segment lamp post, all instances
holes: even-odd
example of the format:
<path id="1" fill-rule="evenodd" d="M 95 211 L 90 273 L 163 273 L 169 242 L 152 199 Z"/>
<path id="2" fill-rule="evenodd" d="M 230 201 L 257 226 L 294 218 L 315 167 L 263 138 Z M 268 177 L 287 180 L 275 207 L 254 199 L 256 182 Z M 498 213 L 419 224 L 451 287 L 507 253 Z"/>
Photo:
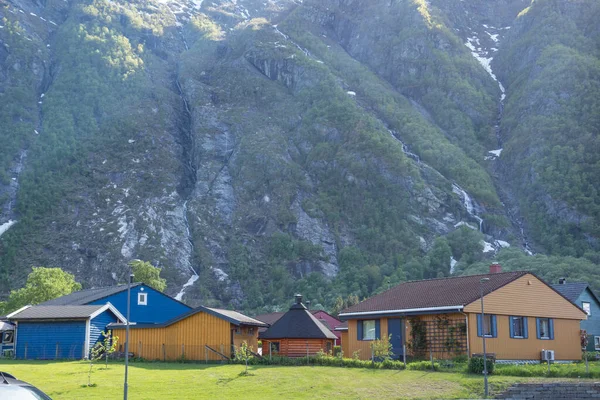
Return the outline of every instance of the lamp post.
<path id="1" fill-rule="evenodd" d="M 127 400 L 128 396 L 128 374 L 129 336 L 130 314 L 131 292 L 131 284 L 133 280 L 134 276 L 131 272 L 131 264 L 129 267 L 129 275 L 127 293 L 127 302 L 126 321 L 125 356 L 125 367 L 124 390 L 124 400 Z"/>
<path id="2" fill-rule="evenodd" d="M 484 295 L 483 286 L 484 282 L 491 280 L 488 278 L 480 278 L 480 289 L 481 311 L 481 319 L 482 327 L 481 327 L 483 346 L 484 380 L 484 398 L 488 398 L 488 377 L 487 364 L 486 343 L 485 321 L 484 306 L 484 301 L 483 299 Z"/>

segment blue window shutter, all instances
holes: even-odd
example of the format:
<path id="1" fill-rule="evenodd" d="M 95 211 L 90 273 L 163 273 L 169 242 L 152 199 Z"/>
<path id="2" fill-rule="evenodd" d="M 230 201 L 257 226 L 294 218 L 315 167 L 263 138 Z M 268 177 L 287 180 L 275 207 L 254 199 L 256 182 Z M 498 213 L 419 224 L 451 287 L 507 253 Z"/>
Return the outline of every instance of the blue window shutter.
<path id="1" fill-rule="evenodd" d="M 541 339 L 540 330 L 540 319 L 538 318 L 536 318 L 536 331 L 537 339 Z"/>
<path id="2" fill-rule="evenodd" d="M 510 338 L 514 338 L 514 332 L 513 321 L 515 317 L 510 316 L 508 317 L 509 321 L 509 326 Z"/>
<path id="3" fill-rule="evenodd" d="M 380 339 L 380 320 L 378 319 L 376 320 L 375 321 L 375 339 Z"/>
<path id="4" fill-rule="evenodd" d="M 477 314 L 477 336 L 481 337 L 482 336 L 482 332 L 483 328 L 482 318 L 481 314 Z"/>
<path id="5" fill-rule="evenodd" d="M 554 328 L 553 319 L 551 318 L 549 318 L 549 336 L 552 341 L 554 338 Z"/>
<path id="6" fill-rule="evenodd" d="M 526 340 L 528 337 L 528 317 L 523 317 L 523 336 Z"/>
<path id="7" fill-rule="evenodd" d="M 496 338 L 497 336 L 497 322 L 496 315 L 492 315 L 491 317 L 492 333 L 492 337 Z"/>
<path id="8" fill-rule="evenodd" d="M 361 341 L 363 338 L 363 325 L 362 320 L 358 320 L 356 321 L 357 329 L 357 340 Z"/>

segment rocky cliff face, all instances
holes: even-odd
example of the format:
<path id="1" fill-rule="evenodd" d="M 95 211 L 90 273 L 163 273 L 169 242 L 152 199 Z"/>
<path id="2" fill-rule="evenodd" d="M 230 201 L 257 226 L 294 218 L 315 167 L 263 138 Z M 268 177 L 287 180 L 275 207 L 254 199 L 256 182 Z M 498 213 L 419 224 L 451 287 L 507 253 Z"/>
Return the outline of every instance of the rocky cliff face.
<path id="1" fill-rule="evenodd" d="M 108 285 L 124 279 L 127 261 L 139 257 L 161 267 L 168 282 L 168 292 L 193 304 L 229 305 L 249 309 L 273 309 L 301 287 L 321 302 L 332 303 L 336 294 L 368 294 L 387 282 L 448 274 L 453 267 L 489 256 L 510 245 L 527 251 L 534 212 L 523 206 L 529 198 L 518 184 L 523 169 L 511 169 L 525 150 L 529 159 L 540 153 L 534 144 L 519 148 L 514 120 L 528 110 L 515 106 L 522 98 L 517 86 L 525 74 L 537 74 L 530 61 L 508 65 L 514 47 L 525 47 L 534 61 L 541 52 L 518 41 L 536 24 L 516 16 L 529 5 L 524 0 L 447 2 L 322 0 L 144 1 L 29 2 L 10 0 L 0 11 L 0 138 L 7 143 L 0 151 L 0 265 L 3 292 L 19 286 L 31 265 L 62 266 L 88 285 Z M 549 213 L 569 223 L 584 225 L 596 220 L 589 214 L 559 213 L 557 199 L 545 191 Z M 469 256 L 454 237 L 464 230 L 475 245 Z M 322 293 L 333 284 L 338 293 Z"/>

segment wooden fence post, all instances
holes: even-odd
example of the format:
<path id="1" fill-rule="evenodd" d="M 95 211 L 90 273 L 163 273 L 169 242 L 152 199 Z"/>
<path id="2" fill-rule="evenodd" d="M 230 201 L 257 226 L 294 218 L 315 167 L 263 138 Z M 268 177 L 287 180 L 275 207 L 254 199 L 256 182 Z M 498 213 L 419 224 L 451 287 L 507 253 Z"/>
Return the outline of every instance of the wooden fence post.
<path id="1" fill-rule="evenodd" d="M 56 342 L 56 346 L 55 359 L 58 359 L 59 357 L 59 342 Z"/>
<path id="2" fill-rule="evenodd" d="M 24 355 L 24 359 L 27 359 L 28 347 L 28 342 L 25 343 Z"/>
<path id="3" fill-rule="evenodd" d="M 162 346 L 163 360 L 164 361 L 166 361 L 166 354 L 165 345 L 163 342 Z"/>
<path id="4" fill-rule="evenodd" d="M 139 341 L 138 346 L 138 358 L 142 358 L 142 343 L 143 342 Z"/>
<path id="5" fill-rule="evenodd" d="M 205 351 L 205 362 L 207 365 L 208 361 L 208 348 L 207 350 L 206 345 L 204 349 Z"/>
<path id="6" fill-rule="evenodd" d="M 181 354 L 182 360 L 185 360 L 185 347 L 184 343 L 182 343 L 181 348 Z"/>

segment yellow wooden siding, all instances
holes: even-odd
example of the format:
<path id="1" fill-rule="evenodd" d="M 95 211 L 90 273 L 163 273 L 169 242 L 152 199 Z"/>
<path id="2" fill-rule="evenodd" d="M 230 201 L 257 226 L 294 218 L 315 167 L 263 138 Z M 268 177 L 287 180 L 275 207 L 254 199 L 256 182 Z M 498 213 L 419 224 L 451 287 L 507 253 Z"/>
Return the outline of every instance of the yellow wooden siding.
<path id="1" fill-rule="evenodd" d="M 484 296 L 484 304 L 486 313 L 522 316 L 531 316 L 581 320 L 586 318 L 586 314 L 534 276 L 530 274 L 526 274 L 501 288 Z M 479 313 L 481 308 L 479 299 L 464 307 L 465 312 L 470 312 Z"/>
<path id="2" fill-rule="evenodd" d="M 219 355 L 205 349 L 205 344 L 227 356 L 231 356 L 231 333 L 235 326 L 224 320 L 202 311 L 166 327 L 150 328 L 130 328 L 130 351 L 136 356 L 148 359 L 158 359 L 175 360 L 183 357 L 188 360 L 222 360 Z M 248 334 L 242 335 L 256 350 L 258 330 L 254 329 L 253 335 Z M 125 338 L 125 329 L 114 329 L 113 334 L 120 337 L 119 342 L 124 346 Z"/>
<path id="3" fill-rule="evenodd" d="M 497 359 L 506 360 L 539 360 L 541 349 L 555 350 L 555 359 L 560 360 L 581 360 L 580 340 L 579 336 L 580 324 L 579 320 L 569 319 L 554 319 L 554 340 L 537 339 L 536 330 L 536 317 L 528 317 L 528 339 L 522 339 L 510 338 L 509 315 L 496 315 L 497 325 L 497 338 L 486 338 L 486 352 L 495 353 Z M 470 353 L 483 353 L 482 337 L 477 336 L 477 314 L 469 314 L 469 327 Z"/>
<path id="4" fill-rule="evenodd" d="M 257 334 L 258 328 L 256 327 L 241 326 L 237 331 L 234 327 L 233 341 L 234 339 L 234 345 L 237 349 L 245 341 L 252 349 L 252 351 L 256 352 L 258 348 L 258 338 Z"/>
<path id="5" fill-rule="evenodd" d="M 349 331 L 341 331 L 341 348 L 343 352 L 343 356 L 346 357 L 351 357 L 351 352 L 349 351 L 348 332 Z"/>
<path id="6" fill-rule="evenodd" d="M 352 357 L 355 352 L 359 350 L 359 358 L 363 360 L 367 360 L 371 359 L 371 349 L 370 347 L 371 341 L 357 340 L 357 320 L 348 320 L 348 337 L 342 339 L 342 344 L 347 343 L 347 353 L 345 350 L 345 357 Z M 387 318 L 379 318 L 380 322 L 380 337 L 383 338 L 388 336 Z"/>

